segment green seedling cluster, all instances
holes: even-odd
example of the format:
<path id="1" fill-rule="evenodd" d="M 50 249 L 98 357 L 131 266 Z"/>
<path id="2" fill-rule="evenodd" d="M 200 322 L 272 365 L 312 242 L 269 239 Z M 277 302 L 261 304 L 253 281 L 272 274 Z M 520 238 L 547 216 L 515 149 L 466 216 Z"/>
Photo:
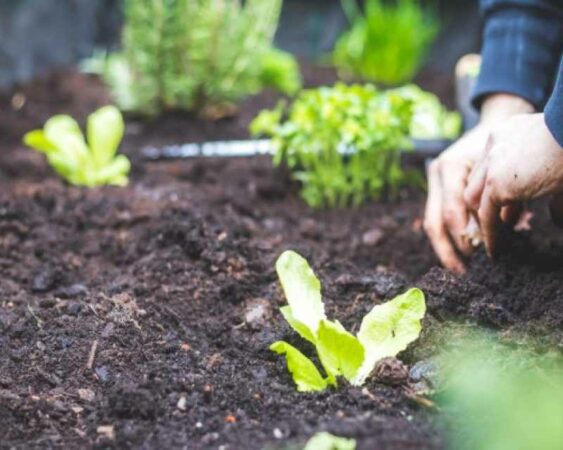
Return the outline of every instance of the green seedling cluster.
<path id="1" fill-rule="evenodd" d="M 273 48 L 272 41 L 278 22 L 282 0 L 202 0 L 196 1 L 174 0 L 126 0 L 125 5 L 125 21 L 122 52 L 106 57 L 102 55 L 86 65 L 101 74 L 111 89 L 115 100 L 122 110 L 145 114 L 153 114 L 170 109 L 193 110 L 212 116 L 219 116 L 231 110 L 236 102 L 267 87 L 277 88 L 287 94 L 294 94 L 302 85 L 298 66 L 292 55 Z"/>
<path id="2" fill-rule="evenodd" d="M 100 109 L 89 116 L 87 126 L 87 143 L 78 124 L 72 117 L 65 115 L 58 115 L 53 117 L 46 122 L 43 129 L 31 131 L 24 136 L 24 143 L 28 146 L 43 153 L 51 166 L 61 177 L 71 184 L 81 186 L 91 187 L 105 185 L 125 186 L 128 182 L 128 175 L 131 166 L 127 157 L 123 155 L 116 155 L 119 146 L 124 134 L 124 122 L 120 111 L 112 106 L 107 106 Z"/>
<path id="3" fill-rule="evenodd" d="M 250 129 L 252 134 L 271 136 L 275 151 L 274 164 L 285 162 L 297 180 L 302 183 L 302 197 L 311 207 L 341 207 L 360 204 L 367 198 L 379 198 L 386 186 L 394 190 L 408 181 L 400 165 L 400 149 L 410 146 L 408 135 L 412 114 L 412 101 L 395 91 L 381 92 L 371 85 L 347 85 L 340 83 L 334 86 L 302 91 L 287 112 L 287 120 L 283 120 L 286 113 L 284 104 L 280 104 L 277 109 L 261 113 L 253 122 Z"/>
<path id="4" fill-rule="evenodd" d="M 288 368 L 299 391 L 304 392 L 321 391 L 330 386 L 337 387 L 339 377 L 343 377 L 354 385 L 359 386 L 363 384 L 373 370 L 377 362 L 386 357 L 395 356 L 418 338 L 421 330 L 421 322 L 426 310 L 424 295 L 419 289 L 412 289 L 388 302 L 374 307 L 363 319 L 357 337 L 346 331 L 340 322 L 329 320 L 325 314 L 320 282 L 305 259 L 293 251 L 286 251 L 277 259 L 276 268 L 288 305 L 281 308 L 281 312 L 288 323 L 300 336 L 315 346 L 319 360 L 324 370 L 323 376 L 312 361 L 295 347 L 284 341 L 279 341 L 272 344 L 270 349 L 278 354 L 285 355 Z"/>
<path id="5" fill-rule="evenodd" d="M 423 90 L 414 84 L 411 84 L 397 89 L 404 97 L 410 99 L 414 105 L 414 111 L 409 129 L 411 138 L 424 140 L 455 139 L 461 134 L 462 128 L 462 117 L 458 112 L 450 111 L 442 104 L 437 96 L 429 92 Z"/>
<path id="6" fill-rule="evenodd" d="M 380 0 L 368 0 L 365 5 L 365 12 L 361 13 L 356 0 L 342 0 L 342 5 L 351 23 L 351 29 L 342 35 L 337 42 L 333 54 L 333 61 L 344 73 L 360 77 L 367 80 L 392 86 L 410 81 L 418 71 L 439 30 L 438 20 L 434 14 L 424 9 L 418 0 L 398 0 L 391 2 Z"/>
<path id="7" fill-rule="evenodd" d="M 382 92 L 372 85 L 347 85 L 339 83 L 333 86 L 301 91 L 289 109 L 281 102 L 276 109 L 261 112 L 250 126 L 251 134 L 270 136 L 275 149 L 274 164 L 285 163 L 302 186 L 302 197 L 310 207 L 342 207 L 360 204 L 368 198 L 378 199 L 386 191 L 393 197 L 403 185 L 414 184 L 423 185 L 421 174 L 403 170 L 400 163 L 401 151 L 411 149 L 411 137 L 427 138 L 447 138 L 458 134 L 461 126 L 461 119 L 457 113 L 449 113 L 434 95 L 423 91 L 414 85 Z"/>

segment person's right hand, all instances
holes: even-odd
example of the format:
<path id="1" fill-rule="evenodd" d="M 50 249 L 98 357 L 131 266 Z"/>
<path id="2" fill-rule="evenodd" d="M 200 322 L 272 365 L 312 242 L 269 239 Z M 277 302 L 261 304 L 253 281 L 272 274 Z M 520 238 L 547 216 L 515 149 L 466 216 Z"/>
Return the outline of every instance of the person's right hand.
<path id="1" fill-rule="evenodd" d="M 464 201 L 464 191 L 468 183 L 468 178 L 474 166 L 480 161 L 486 150 L 491 128 L 506 119 L 516 114 L 535 112 L 533 106 L 521 98 L 506 94 L 494 94 L 486 99 L 482 106 L 480 123 L 472 130 L 468 132 L 430 164 L 428 170 L 428 194 L 424 222 L 424 228 L 438 257 L 445 267 L 458 273 L 463 273 L 466 269 L 459 253 L 467 255 L 473 250 L 466 236 L 466 230 L 471 214 Z"/>

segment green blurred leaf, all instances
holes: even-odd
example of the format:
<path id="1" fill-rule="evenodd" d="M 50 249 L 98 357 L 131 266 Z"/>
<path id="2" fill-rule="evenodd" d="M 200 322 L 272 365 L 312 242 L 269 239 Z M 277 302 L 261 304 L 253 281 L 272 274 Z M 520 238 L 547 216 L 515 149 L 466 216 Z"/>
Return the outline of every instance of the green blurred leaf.
<path id="1" fill-rule="evenodd" d="M 349 439 L 341 437 L 336 436 L 327 432 L 319 432 L 310 438 L 303 450 L 356 450 L 356 441 L 353 439 Z"/>
<path id="2" fill-rule="evenodd" d="M 321 287 L 320 282 L 306 260 L 294 251 L 286 251 L 276 260 L 276 270 L 289 305 L 290 310 L 286 309 L 287 316 L 293 319 L 293 323 L 297 322 L 308 330 L 308 336 L 312 337 L 316 336 L 319 324 L 326 316 L 324 310 L 324 305 L 321 298 Z"/>
<path id="3" fill-rule="evenodd" d="M 383 304 L 375 306 L 363 319 L 358 335 L 358 339 L 365 349 L 366 356 L 361 368 L 354 379 L 353 384 L 361 385 L 370 374 L 378 361 L 383 358 L 396 355 L 405 349 L 412 342 L 418 338 L 422 327 L 421 320 L 424 316 L 426 309 L 424 294 L 420 289 L 413 288 L 389 301 Z"/>
<path id="4" fill-rule="evenodd" d="M 354 378 L 358 371 L 364 360 L 364 349 L 362 345 L 355 336 L 347 332 L 339 322 L 334 323 L 326 320 L 321 320 L 317 337 L 317 350 L 320 359 L 327 373 L 333 377 L 339 376 L 343 376 L 350 381 Z"/>
<path id="5" fill-rule="evenodd" d="M 311 360 L 309 359 L 298 350 L 286 342 L 282 341 L 274 342 L 269 349 L 281 355 L 285 355 L 288 369 L 292 376 L 299 392 L 311 392 L 324 390 L 327 386 L 327 381 L 321 375 Z"/>

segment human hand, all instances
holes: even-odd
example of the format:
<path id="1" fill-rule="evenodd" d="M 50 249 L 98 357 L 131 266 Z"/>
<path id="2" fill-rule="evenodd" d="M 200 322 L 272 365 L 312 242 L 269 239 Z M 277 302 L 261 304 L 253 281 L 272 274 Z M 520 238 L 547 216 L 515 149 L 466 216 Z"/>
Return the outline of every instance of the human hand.
<path id="1" fill-rule="evenodd" d="M 481 232 L 488 254 L 493 256 L 500 222 L 508 213 L 502 211 L 516 210 L 520 202 L 563 192 L 563 148 L 558 144 L 545 124 L 544 114 L 515 115 L 493 131 L 485 153 L 470 175 L 469 182 L 464 194 L 465 203 L 477 213 Z"/>
<path id="2" fill-rule="evenodd" d="M 467 133 L 430 164 L 428 171 L 428 195 L 425 212 L 424 227 L 434 250 L 445 267 L 458 273 L 464 273 L 465 267 L 459 253 L 467 255 L 473 250 L 465 233 L 471 213 L 464 200 L 464 192 L 468 182 L 469 175 L 475 166 L 482 158 L 493 127 L 515 114 L 533 112 L 533 106 L 520 98 L 505 94 L 498 94 L 490 97 L 482 104 L 481 121 L 474 129 Z"/>

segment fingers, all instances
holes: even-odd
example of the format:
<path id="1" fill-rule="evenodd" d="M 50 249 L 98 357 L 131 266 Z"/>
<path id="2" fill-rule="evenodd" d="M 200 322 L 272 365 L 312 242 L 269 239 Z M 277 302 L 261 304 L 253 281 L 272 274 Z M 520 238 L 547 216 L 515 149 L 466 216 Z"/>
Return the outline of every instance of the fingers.
<path id="1" fill-rule="evenodd" d="M 496 242 L 501 221 L 500 215 L 501 207 L 497 201 L 492 187 L 489 184 L 482 193 L 480 206 L 478 212 L 478 216 L 481 229 L 481 232 L 487 253 L 490 257 L 494 256 Z"/>
<path id="2" fill-rule="evenodd" d="M 429 192 L 426 206 L 424 226 L 425 230 L 428 235 L 433 248 L 443 265 L 450 270 L 459 273 L 464 273 L 466 268 L 458 256 L 446 230 L 442 213 L 442 206 L 443 192 L 439 168 L 439 162 L 435 161 L 430 166 L 428 172 L 428 184 Z"/>
<path id="3" fill-rule="evenodd" d="M 469 217 L 467 209 L 464 200 L 464 188 L 468 170 L 462 166 L 450 167 L 447 174 L 441 173 L 442 195 L 442 214 L 446 229 L 458 248 L 463 254 L 468 255 L 473 251 L 472 247 L 469 241 L 465 238 Z"/>
<path id="4" fill-rule="evenodd" d="M 489 155 L 493 146 L 493 140 L 492 136 L 489 136 L 484 153 L 484 156 L 474 168 L 469 176 L 467 186 L 464 192 L 464 201 L 471 210 L 478 211 L 484 189 L 487 176 L 487 172 L 489 159 Z"/>

